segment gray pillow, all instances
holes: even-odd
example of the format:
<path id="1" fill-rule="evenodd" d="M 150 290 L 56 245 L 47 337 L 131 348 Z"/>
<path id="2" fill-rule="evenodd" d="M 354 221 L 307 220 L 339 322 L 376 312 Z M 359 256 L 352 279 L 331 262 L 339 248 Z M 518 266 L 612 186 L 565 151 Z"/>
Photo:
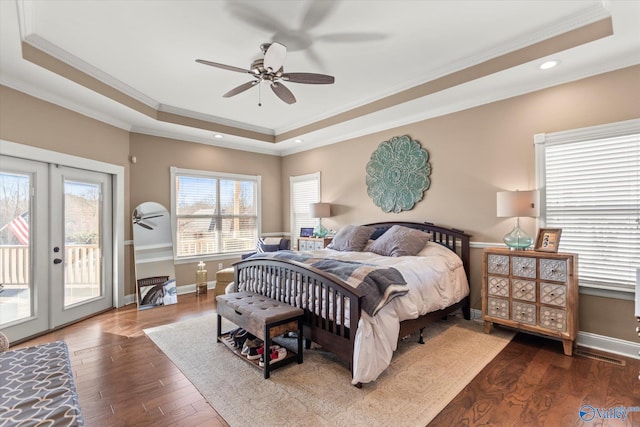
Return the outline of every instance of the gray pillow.
<path id="1" fill-rule="evenodd" d="M 400 256 L 415 256 L 420 252 L 431 239 L 431 234 L 418 230 L 398 225 L 394 225 L 367 247 L 367 251 L 375 253 L 380 255 L 397 257 Z"/>
<path id="2" fill-rule="evenodd" d="M 348 225 L 339 230 L 339 231 L 327 247 L 334 250 L 341 251 L 361 251 L 367 243 L 369 238 L 375 230 L 375 227 L 364 226 Z"/>

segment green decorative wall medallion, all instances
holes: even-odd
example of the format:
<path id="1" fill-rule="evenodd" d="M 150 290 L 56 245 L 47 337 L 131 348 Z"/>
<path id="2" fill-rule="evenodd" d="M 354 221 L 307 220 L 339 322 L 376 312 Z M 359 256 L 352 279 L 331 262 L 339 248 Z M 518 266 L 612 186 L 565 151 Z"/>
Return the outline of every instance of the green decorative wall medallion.
<path id="1" fill-rule="evenodd" d="M 423 198 L 423 193 L 430 187 L 430 177 L 431 169 L 428 152 L 421 147 L 420 143 L 406 136 L 393 137 L 388 141 L 382 142 L 376 150 L 372 153 L 371 158 L 366 167 L 366 175 L 367 193 L 374 203 L 385 212 L 399 212 L 412 209 L 416 203 Z"/>

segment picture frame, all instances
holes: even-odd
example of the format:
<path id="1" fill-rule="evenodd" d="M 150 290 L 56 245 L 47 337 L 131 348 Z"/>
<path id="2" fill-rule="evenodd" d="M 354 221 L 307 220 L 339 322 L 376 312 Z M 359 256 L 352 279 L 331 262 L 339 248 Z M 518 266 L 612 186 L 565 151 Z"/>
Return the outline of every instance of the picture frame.
<path id="1" fill-rule="evenodd" d="M 313 229 L 312 227 L 310 228 L 301 228 L 300 231 L 300 237 L 312 237 L 313 235 Z"/>
<path id="2" fill-rule="evenodd" d="M 536 243 L 534 249 L 536 251 L 556 253 L 558 252 L 558 248 L 562 231 L 562 229 L 558 228 L 541 228 L 538 232 Z"/>

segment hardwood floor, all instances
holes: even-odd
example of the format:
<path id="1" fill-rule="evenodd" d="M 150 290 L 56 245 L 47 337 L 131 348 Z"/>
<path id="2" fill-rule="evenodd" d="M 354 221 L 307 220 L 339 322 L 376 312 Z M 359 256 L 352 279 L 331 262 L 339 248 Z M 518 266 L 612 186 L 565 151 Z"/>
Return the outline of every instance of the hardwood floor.
<path id="1" fill-rule="evenodd" d="M 212 311 L 215 306 L 214 292 L 209 291 L 207 295 L 181 295 L 176 305 L 140 311 L 133 305 L 107 312 L 60 330 L 21 344 L 17 348 L 58 340 L 65 340 L 69 348 L 74 377 L 86 426 L 227 426 L 226 422 L 204 399 L 197 390 L 144 333 L 143 329 L 202 315 Z M 622 367 L 606 362 L 578 356 L 564 357 L 560 342 L 525 334 L 519 334 L 433 421 L 429 426 L 568 426 L 572 425 L 625 426 L 640 425 L 640 412 L 630 413 L 624 422 L 619 419 L 604 420 L 597 418 L 590 422 L 583 422 L 578 413 L 581 405 L 590 404 L 595 408 L 640 407 L 640 360 L 625 358 L 626 366 Z"/>

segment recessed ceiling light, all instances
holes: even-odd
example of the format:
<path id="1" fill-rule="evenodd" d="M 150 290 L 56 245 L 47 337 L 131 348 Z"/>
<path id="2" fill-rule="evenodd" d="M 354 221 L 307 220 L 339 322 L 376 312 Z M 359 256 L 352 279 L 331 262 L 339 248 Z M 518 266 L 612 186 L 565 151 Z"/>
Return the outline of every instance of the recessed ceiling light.
<path id="1" fill-rule="evenodd" d="M 547 70 L 545 69 L 549 69 L 555 67 L 560 64 L 560 61 L 558 60 L 552 60 L 544 62 L 540 65 L 540 69 Z"/>
<path id="2" fill-rule="evenodd" d="M 224 136 L 220 134 L 216 134 L 215 133 L 214 138 L 218 139 L 222 139 L 223 137 Z"/>
<path id="3" fill-rule="evenodd" d="M 294 142 L 296 143 L 300 143 L 304 141 L 301 139 L 295 139 Z"/>

